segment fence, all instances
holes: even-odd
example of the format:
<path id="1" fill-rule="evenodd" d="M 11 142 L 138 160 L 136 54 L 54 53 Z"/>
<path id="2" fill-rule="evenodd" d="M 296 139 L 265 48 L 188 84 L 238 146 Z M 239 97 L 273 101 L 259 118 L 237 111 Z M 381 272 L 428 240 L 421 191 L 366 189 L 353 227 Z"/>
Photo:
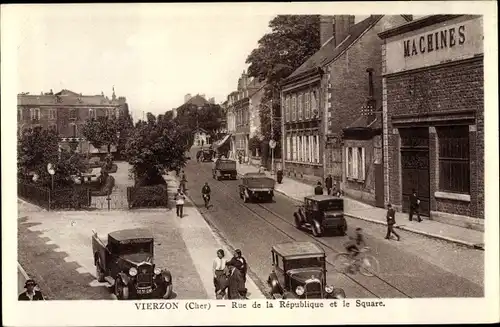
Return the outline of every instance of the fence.
<path id="1" fill-rule="evenodd" d="M 91 199 L 90 190 L 85 188 L 68 188 L 53 190 L 49 188 L 36 185 L 32 185 L 24 183 L 18 183 L 18 196 L 32 203 L 42 207 L 48 210 L 61 209 L 84 209 L 90 207 Z"/>

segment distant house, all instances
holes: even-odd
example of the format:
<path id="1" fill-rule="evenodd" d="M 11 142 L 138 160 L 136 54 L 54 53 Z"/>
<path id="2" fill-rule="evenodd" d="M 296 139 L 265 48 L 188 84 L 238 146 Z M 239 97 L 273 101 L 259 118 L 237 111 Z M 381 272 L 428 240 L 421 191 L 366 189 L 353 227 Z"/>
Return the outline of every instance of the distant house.
<path id="1" fill-rule="evenodd" d="M 202 147 L 206 145 L 210 145 L 211 143 L 211 141 L 209 133 L 205 130 L 201 128 L 197 128 L 197 129 L 193 131 L 194 135 L 194 145 L 197 146 Z"/>

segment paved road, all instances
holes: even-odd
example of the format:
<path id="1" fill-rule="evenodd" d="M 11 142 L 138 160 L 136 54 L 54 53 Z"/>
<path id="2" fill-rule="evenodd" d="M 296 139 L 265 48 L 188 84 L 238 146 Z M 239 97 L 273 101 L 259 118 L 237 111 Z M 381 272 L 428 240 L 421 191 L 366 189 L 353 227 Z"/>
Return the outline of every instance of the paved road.
<path id="1" fill-rule="evenodd" d="M 441 241 L 414 234 L 401 232 L 403 242 L 383 240 L 384 232 L 383 226 L 348 218 L 348 224 L 351 232 L 358 225 L 365 230 L 367 241 L 373 252 L 380 262 L 380 273 L 378 277 L 350 276 L 336 273 L 331 265 L 327 266 L 328 272 L 328 282 L 345 289 L 348 297 L 362 298 L 455 297 L 483 297 L 484 253 Z M 282 195 L 276 194 L 274 203 L 260 204 L 252 203 L 246 204 L 239 198 L 237 188 L 239 181 L 217 181 L 212 179 L 211 174 L 212 163 L 198 163 L 191 159 L 185 170 L 187 175 L 189 194 L 197 206 L 202 206 L 201 189 L 203 183 L 208 181 L 212 189 L 212 208 L 199 210 L 230 244 L 241 249 L 249 262 L 250 268 L 261 281 L 265 281 L 270 271 L 270 250 L 273 244 L 295 240 L 300 241 L 315 241 L 326 250 L 328 261 L 332 261 L 336 253 L 344 251 L 343 245 L 347 239 L 343 236 L 329 236 L 316 239 L 306 232 L 300 231 L 293 227 L 293 213 L 296 208 L 297 203 Z"/>

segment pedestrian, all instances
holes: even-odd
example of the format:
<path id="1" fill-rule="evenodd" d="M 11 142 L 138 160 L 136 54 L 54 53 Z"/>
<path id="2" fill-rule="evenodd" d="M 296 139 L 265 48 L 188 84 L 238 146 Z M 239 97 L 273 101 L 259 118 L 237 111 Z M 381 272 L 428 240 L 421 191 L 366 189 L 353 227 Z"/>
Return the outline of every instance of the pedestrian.
<path id="1" fill-rule="evenodd" d="M 248 266 L 247 268 L 247 263 L 246 259 L 242 256 L 242 252 L 240 249 L 236 249 L 233 257 L 230 261 L 230 263 L 234 265 L 236 268 L 240 270 L 241 276 L 243 279 L 244 283 L 246 283 L 246 277 Z"/>
<path id="2" fill-rule="evenodd" d="M 398 242 L 399 240 L 400 242 L 400 236 L 394 231 L 395 217 L 395 210 L 393 209 L 391 204 L 388 204 L 387 206 L 388 208 L 386 217 L 387 221 L 387 233 L 385 239 L 390 239 L 392 233 L 393 234 L 397 237 Z"/>
<path id="3" fill-rule="evenodd" d="M 223 293 L 226 287 L 225 282 L 226 276 L 225 272 L 226 266 L 226 262 L 224 250 L 220 249 L 217 251 L 217 255 L 213 262 L 213 277 L 215 290 L 216 298 L 223 298 Z"/>
<path id="4" fill-rule="evenodd" d="M 176 205 L 176 212 L 178 217 L 182 218 L 183 214 L 183 208 L 185 200 L 185 196 L 184 194 L 181 190 L 179 187 L 177 193 L 175 197 Z"/>
<path id="5" fill-rule="evenodd" d="M 323 189 L 322 185 L 320 181 L 319 182 L 318 180 L 317 185 L 314 189 L 314 194 L 317 195 L 323 195 Z"/>
<path id="6" fill-rule="evenodd" d="M 413 217 L 413 214 L 416 213 L 417 215 L 417 221 L 419 222 L 423 221 L 422 220 L 420 216 L 419 209 L 420 200 L 419 200 L 415 189 L 412 189 L 412 193 L 410 197 L 410 202 L 409 217 L 409 221 L 412 221 Z"/>
<path id="7" fill-rule="evenodd" d="M 327 189 L 327 194 L 330 195 L 332 194 L 333 182 L 333 180 L 331 174 L 329 174 L 325 180 L 325 185 Z"/>
<path id="8" fill-rule="evenodd" d="M 24 289 L 25 287 L 26 291 L 20 294 L 18 298 L 19 301 L 29 301 L 44 300 L 42 293 L 34 288 L 37 286 L 36 282 L 32 279 L 28 279 L 25 283 Z"/>
<path id="9" fill-rule="evenodd" d="M 245 298 L 242 294 L 247 293 L 243 283 L 243 279 L 239 270 L 235 266 L 233 262 L 227 262 L 226 264 L 228 268 L 228 280 L 227 295 L 227 299 L 232 300 L 244 299 Z"/>

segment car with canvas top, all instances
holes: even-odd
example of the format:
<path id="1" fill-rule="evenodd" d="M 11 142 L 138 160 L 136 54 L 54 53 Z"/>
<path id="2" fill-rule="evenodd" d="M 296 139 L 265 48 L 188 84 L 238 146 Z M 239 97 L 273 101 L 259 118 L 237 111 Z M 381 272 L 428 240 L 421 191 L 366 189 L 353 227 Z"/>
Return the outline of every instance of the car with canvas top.
<path id="1" fill-rule="evenodd" d="M 107 242 L 102 240 L 98 237 L 97 232 L 93 230 L 92 241 L 93 258 L 96 269 L 96 276 L 99 282 L 106 282 L 112 287 L 117 298 L 121 300 L 147 298 L 168 299 L 172 297 L 173 291 L 173 285 L 171 272 L 166 269 L 161 269 L 154 264 L 154 236 L 149 230 L 140 228 L 134 228 L 115 231 L 108 234 Z"/>
<path id="2" fill-rule="evenodd" d="M 263 173 L 246 173 L 241 179 L 241 183 L 239 186 L 239 194 L 240 198 L 244 200 L 244 202 L 250 202 L 255 200 L 271 202 L 273 201 L 274 194 L 275 180 L 267 176 Z"/>

